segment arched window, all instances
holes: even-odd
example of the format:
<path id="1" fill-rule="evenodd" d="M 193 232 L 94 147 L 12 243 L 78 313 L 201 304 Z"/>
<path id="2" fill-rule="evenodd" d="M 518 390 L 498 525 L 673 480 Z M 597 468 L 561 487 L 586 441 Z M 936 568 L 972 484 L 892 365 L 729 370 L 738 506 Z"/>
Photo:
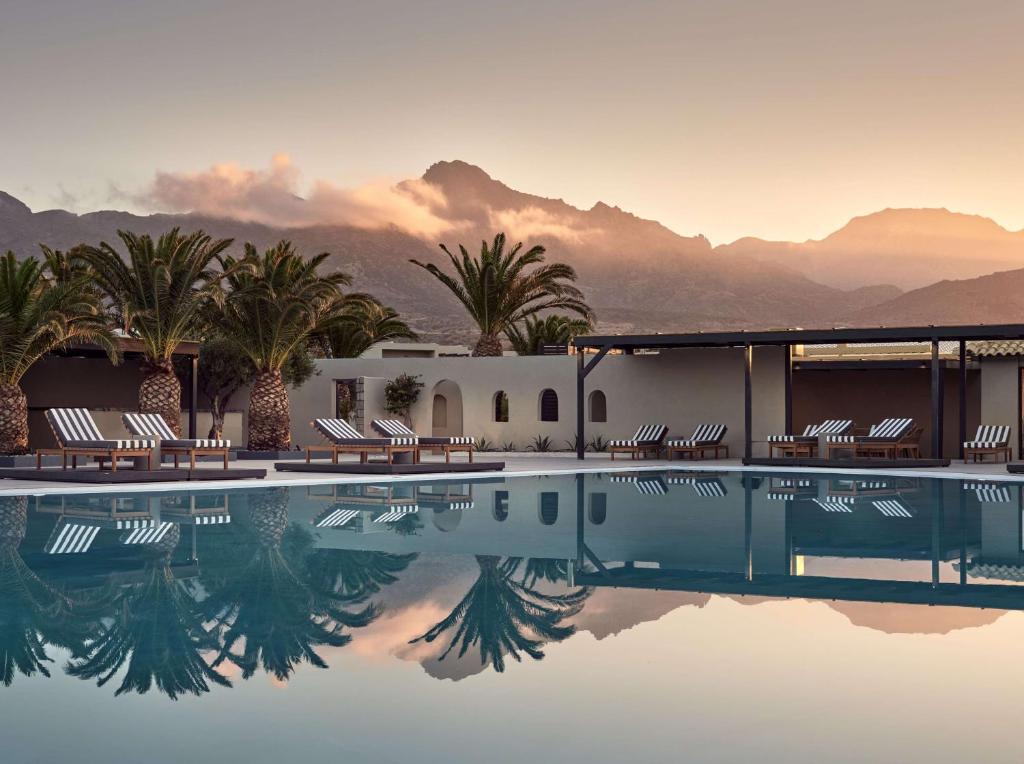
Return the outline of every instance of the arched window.
<path id="1" fill-rule="evenodd" d="M 607 406 L 605 394 L 599 390 L 594 390 L 589 397 L 589 410 L 591 422 L 607 422 Z"/>
<path id="2" fill-rule="evenodd" d="M 592 524 L 599 525 L 605 521 L 607 513 L 607 494 L 602 492 L 600 493 L 591 493 L 589 496 L 588 516 Z"/>
<path id="3" fill-rule="evenodd" d="M 444 395 L 439 394 L 435 394 L 433 401 L 433 407 L 432 414 L 434 427 L 443 428 L 447 427 L 447 400 Z"/>
<path id="4" fill-rule="evenodd" d="M 500 490 L 494 492 L 494 507 L 493 512 L 495 519 L 499 522 L 503 522 L 509 517 L 509 491 Z"/>
<path id="5" fill-rule="evenodd" d="M 556 522 L 558 514 L 558 506 L 559 494 L 556 492 L 543 492 L 540 494 L 539 513 L 541 523 L 545 525 L 552 525 Z"/>
<path id="6" fill-rule="evenodd" d="M 509 404 L 508 395 L 502 390 L 498 390 L 494 396 L 494 422 L 509 422 Z"/>
<path id="7" fill-rule="evenodd" d="M 557 393 L 551 388 L 543 390 L 540 396 L 540 421 L 551 422 L 557 422 L 559 417 L 558 414 L 558 398 Z"/>

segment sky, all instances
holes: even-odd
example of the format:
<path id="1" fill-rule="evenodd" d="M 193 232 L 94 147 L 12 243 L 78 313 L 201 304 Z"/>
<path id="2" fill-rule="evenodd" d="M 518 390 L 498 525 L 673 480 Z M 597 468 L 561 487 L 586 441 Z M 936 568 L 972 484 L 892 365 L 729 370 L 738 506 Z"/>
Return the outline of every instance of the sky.
<path id="1" fill-rule="evenodd" d="M 941 207 L 989 216 L 1011 230 L 1024 229 L 1024 45 L 1024 2 L 774 2 L 653 0 L 478 3 L 457 0 L 355 3 L 320 0 L 221 2 L 118 0 L 79 2 L 0 0 L 0 187 L 38 210 L 47 208 L 152 210 L 170 203 L 151 192 L 157 179 L 227 167 L 234 172 L 266 172 L 281 155 L 288 155 L 296 193 L 304 195 L 318 185 L 356 195 L 417 175 L 438 160 L 463 159 L 519 190 L 565 200 L 585 209 L 600 200 L 660 222 L 685 235 L 705 234 L 715 245 L 747 235 L 795 241 L 825 236 L 854 216 L 889 207 Z"/>

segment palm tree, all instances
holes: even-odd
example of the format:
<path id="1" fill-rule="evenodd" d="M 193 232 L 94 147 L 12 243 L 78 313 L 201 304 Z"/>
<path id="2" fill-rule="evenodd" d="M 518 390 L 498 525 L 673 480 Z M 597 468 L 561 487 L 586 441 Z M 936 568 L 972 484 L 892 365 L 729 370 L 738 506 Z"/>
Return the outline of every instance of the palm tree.
<path id="1" fill-rule="evenodd" d="M 334 591 L 350 597 L 364 597 L 378 592 L 384 587 L 397 582 L 397 574 L 402 572 L 419 556 L 415 553 L 401 554 L 364 550 L 318 549 L 307 559 L 311 577 L 324 589 Z"/>
<path id="2" fill-rule="evenodd" d="M 69 273 L 47 274 L 47 269 L 34 257 L 20 261 L 9 251 L 0 260 L 0 454 L 26 453 L 28 443 L 28 417 L 27 400 L 19 382 L 33 364 L 53 350 L 65 348 L 74 340 L 94 343 L 102 347 L 114 362 L 117 358 L 117 347 L 98 296 L 85 280 Z"/>
<path id="3" fill-rule="evenodd" d="M 346 306 L 339 320 L 327 330 L 325 338 L 333 358 L 356 358 L 376 343 L 400 339 L 416 340 L 418 336 L 399 316 L 395 310 L 382 304 L 370 295 L 349 295 L 346 299 Z"/>
<path id="4" fill-rule="evenodd" d="M 438 266 L 414 260 L 409 261 L 425 269 L 449 289 L 463 305 L 479 329 L 480 336 L 473 350 L 473 356 L 500 356 L 502 352 L 500 337 L 511 326 L 536 313 L 554 309 L 565 309 L 592 320 L 592 311 L 584 301 L 582 292 L 570 283 L 576 280 L 575 269 L 563 263 L 545 264 L 545 248 L 537 245 L 521 253 L 523 246 L 520 242 L 505 252 L 506 236 L 502 233 L 496 236 L 491 246 L 482 241 L 479 258 L 472 258 L 463 245 L 459 245 L 461 258 L 456 258 L 444 244 L 438 245 L 451 261 L 457 275 L 452 276 L 442 271 Z M 526 271 L 529 266 L 538 266 L 530 271 Z"/>
<path id="5" fill-rule="evenodd" d="M 246 244 L 244 257 L 239 260 L 229 257 L 220 258 L 230 290 L 223 302 L 218 320 L 222 334 L 236 344 L 255 366 L 256 374 L 250 394 L 249 417 L 249 448 L 258 451 L 284 450 L 290 448 L 291 434 L 288 391 L 282 378 L 282 369 L 297 352 L 305 348 L 313 336 L 324 331 L 342 316 L 346 302 L 339 286 L 350 284 L 352 278 L 340 271 L 325 275 L 318 271 L 330 254 L 324 253 L 308 259 L 302 258 L 288 241 L 282 241 L 261 255 L 252 244 Z"/>
<path id="6" fill-rule="evenodd" d="M 527 316 L 521 324 L 513 324 L 506 329 L 506 335 L 512 345 L 513 350 L 519 355 L 538 355 L 543 345 L 566 345 L 576 336 L 589 332 L 593 327 L 593 323 L 587 319 L 558 314 L 552 314 L 545 317 Z"/>
<path id="7" fill-rule="evenodd" d="M 173 700 L 184 694 L 200 695 L 209 692 L 212 684 L 230 688 L 231 682 L 206 661 L 204 653 L 213 653 L 219 646 L 217 630 L 204 625 L 200 607 L 170 569 L 171 556 L 180 539 L 180 526 L 174 524 L 159 542 L 144 546 L 148 558 L 141 582 L 111 592 L 108 612 L 97 632 L 83 647 L 73 652 L 67 668 L 67 674 L 86 680 L 96 679 L 98 686 L 106 685 L 127 662 L 127 669 L 115 695 L 133 691 L 144 695 L 155 683 L 158 689 Z"/>
<path id="8" fill-rule="evenodd" d="M 48 644 L 71 650 L 77 649 L 89 633 L 88 622 L 78 617 L 73 599 L 41 579 L 26 565 L 19 552 L 19 547 L 26 533 L 28 496 L 0 497 L 0 683 L 9 687 L 18 672 L 25 676 L 40 674 L 47 677 L 51 675 L 46 664 L 52 661 L 45 650 Z"/>
<path id="9" fill-rule="evenodd" d="M 541 593 L 512 578 L 521 561 L 517 558 L 500 559 L 494 556 L 476 556 L 480 572 L 474 585 L 448 616 L 425 633 L 409 642 L 432 642 L 445 632 L 454 629 L 451 641 L 439 660 L 443 660 L 459 645 L 458 657 L 465 655 L 470 647 L 478 647 L 482 665 L 489 662 L 497 672 L 503 671 L 505 654 L 521 662 L 520 651 L 539 661 L 543 656 L 542 645 L 549 641 L 562 641 L 575 633 L 575 626 L 562 624 L 565 620 L 579 613 L 590 594 L 590 589 L 582 588 L 558 595 Z"/>
<path id="10" fill-rule="evenodd" d="M 218 289 L 221 276 L 214 267 L 218 257 L 231 243 L 230 239 L 214 240 L 200 230 L 185 236 L 176 228 L 160 236 L 155 242 L 150 236 L 117 231 L 128 254 L 125 258 L 112 246 L 104 241 L 99 247 L 83 247 L 76 254 L 94 270 L 96 282 L 112 306 L 116 325 L 128 335 L 140 340 L 144 357 L 144 377 L 139 390 L 139 411 L 160 414 L 177 434 L 180 428 L 181 387 L 172 365 L 172 356 L 181 341 L 200 338 L 202 309 L 210 295 Z"/>
<path id="11" fill-rule="evenodd" d="M 244 534 L 243 543 L 236 545 L 241 559 L 232 571 L 208 579 L 209 597 L 204 603 L 208 616 L 224 628 L 222 647 L 215 666 L 227 659 L 241 668 L 243 677 L 249 679 L 260 667 L 279 680 L 286 681 L 299 663 L 306 661 L 320 669 L 328 665 L 314 649 L 322 645 L 337 647 L 346 645 L 352 637 L 343 630 L 366 626 L 378 616 L 380 610 L 372 603 L 355 611 L 346 608 L 363 601 L 363 595 L 349 596 L 334 591 L 333 581 L 329 587 L 312 580 L 307 562 L 312 540 L 308 533 L 288 526 L 288 489 L 279 487 L 251 493 L 247 506 L 238 511 L 232 506 L 232 527 Z M 287 532 L 293 532 L 290 545 L 282 544 Z M 240 654 L 233 651 L 239 641 L 243 646 Z"/>

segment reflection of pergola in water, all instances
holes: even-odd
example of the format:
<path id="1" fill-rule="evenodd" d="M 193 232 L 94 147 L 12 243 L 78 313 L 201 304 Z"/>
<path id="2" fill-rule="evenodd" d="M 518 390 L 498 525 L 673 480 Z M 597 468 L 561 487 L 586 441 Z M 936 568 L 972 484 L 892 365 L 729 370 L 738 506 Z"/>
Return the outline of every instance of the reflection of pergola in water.
<path id="1" fill-rule="evenodd" d="M 578 585 L 678 591 L 783 598 L 806 598 L 901 604 L 922 604 L 1024 610 L 1024 587 L 1010 583 L 968 583 L 968 573 L 982 579 L 1000 570 L 1016 574 L 1024 569 L 1024 539 L 1021 534 L 1022 494 L 1021 486 L 967 481 L 935 481 L 941 489 L 932 491 L 927 511 L 913 510 L 901 499 L 901 492 L 913 492 L 917 487 L 894 481 L 887 491 L 880 480 L 865 480 L 859 495 L 841 497 L 845 512 L 831 513 L 817 496 L 828 491 L 811 492 L 810 481 L 798 477 L 769 479 L 743 474 L 744 508 L 744 559 L 741 568 L 731 571 L 651 567 L 644 560 L 604 561 L 590 548 L 586 537 L 584 480 L 577 476 L 577 555 L 569 583 Z M 901 523 L 917 523 L 929 535 L 926 550 L 905 541 L 902 546 L 882 548 L 801 548 L 795 536 L 799 531 L 799 512 L 819 512 L 818 523 L 837 523 L 857 511 L 874 512 L 880 521 L 896 527 Z M 799 555 L 901 560 L 924 559 L 931 561 L 931 581 L 918 581 L 803 575 L 794 562 Z M 993 563 L 968 558 L 977 538 L 968 513 L 968 502 L 974 500 L 983 512 L 986 505 L 997 504 L 1014 513 L 1017 522 L 1016 545 L 1019 563 Z M 763 491 L 767 500 L 783 501 L 786 518 L 786 573 L 755 573 L 753 553 L 753 498 L 756 491 Z M 953 583 L 940 581 L 941 562 L 952 562 L 960 581 Z M 955 485 L 957 496 L 948 515 L 943 484 Z M 1023 580 L 1023 575 L 1007 575 L 1005 581 Z"/>

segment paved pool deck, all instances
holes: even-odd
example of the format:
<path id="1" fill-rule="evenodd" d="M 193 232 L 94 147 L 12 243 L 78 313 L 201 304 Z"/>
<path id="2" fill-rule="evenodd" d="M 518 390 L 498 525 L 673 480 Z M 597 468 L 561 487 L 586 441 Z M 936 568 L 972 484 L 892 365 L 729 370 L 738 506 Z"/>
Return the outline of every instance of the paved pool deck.
<path id="1" fill-rule="evenodd" d="M 505 461 L 507 467 L 501 472 L 475 472 L 462 477 L 440 473 L 435 476 L 439 480 L 449 480 L 573 474 L 577 472 L 595 472 L 647 470 L 696 470 L 703 471 L 744 470 L 764 473 L 785 472 L 848 474 L 881 474 L 914 477 L 931 477 L 955 479 L 978 479 L 1023 482 L 1024 476 L 1008 474 L 1004 464 L 966 464 L 957 461 L 946 467 L 873 470 L 825 468 L 744 467 L 738 458 L 690 462 L 686 461 L 612 459 L 606 454 L 589 454 L 582 463 L 569 453 L 485 453 L 480 459 Z M 273 461 L 244 461 L 232 465 L 267 469 L 267 478 L 260 480 L 246 480 L 104 485 L 66 483 L 46 481 L 0 480 L 0 496 L 23 495 L 147 492 L 218 490 L 276 486 L 339 484 L 369 482 L 413 481 L 431 479 L 430 475 L 386 476 L 349 475 L 276 471 Z M 425 461 L 441 461 L 428 456 Z"/>

